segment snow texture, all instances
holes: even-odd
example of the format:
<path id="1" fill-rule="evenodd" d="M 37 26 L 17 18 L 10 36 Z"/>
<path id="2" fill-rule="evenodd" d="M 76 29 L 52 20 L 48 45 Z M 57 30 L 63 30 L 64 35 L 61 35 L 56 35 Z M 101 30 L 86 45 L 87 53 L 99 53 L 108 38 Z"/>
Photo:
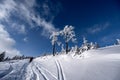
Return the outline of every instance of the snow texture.
<path id="1" fill-rule="evenodd" d="M 60 54 L 53 57 L 52 55 L 49 55 L 36 58 L 30 63 L 29 64 L 29 59 L 19 60 L 14 60 L 2 62 L 0 62 L 0 80 L 120 80 L 120 45 L 113 45 L 115 46 L 110 46 L 102 48 L 95 49 L 83 52 L 81 55 L 76 55 L 74 56 L 75 53 L 73 52 L 68 53 L 70 54 Z"/>

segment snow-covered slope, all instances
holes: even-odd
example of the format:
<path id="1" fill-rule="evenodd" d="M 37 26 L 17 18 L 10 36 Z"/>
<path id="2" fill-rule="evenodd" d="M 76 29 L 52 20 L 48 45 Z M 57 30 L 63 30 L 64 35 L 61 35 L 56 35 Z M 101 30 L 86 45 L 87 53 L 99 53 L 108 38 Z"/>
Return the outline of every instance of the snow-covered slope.
<path id="1" fill-rule="evenodd" d="M 67 54 L 56 55 L 58 56 L 53 57 L 52 55 L 41 57 L 39 57 L 35 59 L 30 63 L 29 64 L 29 60 L 21 60 L 5 62 L 0 62 L 0 80 L 120 80 L 120 46 L 110 46 L 108 47 L 100 48 L 96 50 L 92 50 L 84 52 L 81 56 L 79 55 L 73 56 L 74 53 L 66 55 Z"/>

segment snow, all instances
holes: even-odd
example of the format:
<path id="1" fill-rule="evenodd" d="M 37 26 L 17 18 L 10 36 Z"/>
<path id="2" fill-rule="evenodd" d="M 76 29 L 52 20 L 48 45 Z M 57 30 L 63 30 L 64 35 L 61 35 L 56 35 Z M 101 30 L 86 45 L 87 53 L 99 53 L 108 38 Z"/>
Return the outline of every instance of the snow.
<path id="1" fill-rule="evenodd" d="M 52 32 L 52 34 L 50 36 L 51 42 L 53 46 L 57 41 L 58 46 L 59 44 L 60 46 L 60 42 L 58 40 L 59 32 Z"/>
<path id="2" fill-rule="evenodd" d="M 75 55 L 74 57 L 74 53 L 65 54 L 61 54 L 57 55 L 54 57 L 51 55 L 44 56 L 36 58 L 35 58 L 30 64 L 28 59 L 20 60 L 14 60 L 2 62 L 0 62 L 0 80 L 120 80 L 120 75 L 119 77 L 120 71 L 120 45 L 116 45 L 112 46 L 86 51 L 80 55 Z"/>
<path id="3" fill-rule="evenodd" d="M 71 39 L 72 42 L 76 42 L 75 34 L 74 29 L 74 27 L 70 25 L 71 26 L 67 25 L 66 25 L 63 30 L 60 31 L 60 34 L 64 37 L 65 41 L 65 42 L 69 42 Z"/>

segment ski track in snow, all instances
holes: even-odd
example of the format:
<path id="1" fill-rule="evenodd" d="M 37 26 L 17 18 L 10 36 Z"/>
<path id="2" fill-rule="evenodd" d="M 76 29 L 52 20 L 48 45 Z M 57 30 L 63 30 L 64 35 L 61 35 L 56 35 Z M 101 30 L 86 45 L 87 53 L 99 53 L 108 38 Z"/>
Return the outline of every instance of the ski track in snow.
<path id="1" fill-rule="evenodd" d="M 52 76 L 50 77 L 52 77 L 56 80 L 57 80 L 57 77 L 54 75 L 49 71 L 45 68 L 41 67 L 42 70 L 46 72 L 48 72 L 46 73 Z"/>
<path id="2" fill-rule="evenodd" d="M 31 70 L 33 74 L 32 73 L 33 77 L 31 75 L 30 78 L 31 76 L 30 80 L 41 80 L 42 77 L 42 80 L 49 80 L 47 76 L 43 73 L 40 67 L 36 64 L 35 63 L 37 62 L 32 62 L 31 69 Z"/>
<path id="3" fill-rule="evenodd" d="M 34 65 L 32 66 L 33 78 L 32 76 L 30 80 L 40 80 L 40 76 L 38 72 L 38 71 Z"/>
<path id="4" fill-rule="evenodd" d="M 25 74 L 26 66 L 27 68 L 27 63 L 22 64 L 24 65 L 19 69 L 19 72 L 18 70 L 14 70 L 14 69 L 10 63 L 10 65 L 9 69 L 2 73 L 7 75 L 2 76 L 0 79 L 1 80 L 26 80 L 23 78 L 26 78 L 22 76 L 26 76 L 23 74 Z M 17 68 L 17 67 L 16 66 L 16 68 Z M 19 67 L 18 66 L 18 68 L 19 68 Z M 1 75 L 1 74 L 0 73 L 0 75 Z"/>
<path id="5" fill-rule="evenodd" d="M 25 63 L 20 70 L 18 76 L 20 73 L 20 76 L 18 80 L 25 80 L 22 78 L 25 78 L 25 75 L 24 74 L 26 73 L 26 69 L 28 65 L 28 63 Z"/>
<path id="6" fill-rule="evenodd" d="M 30 80 L 37 80 L 37 75 L 34 70 L 33 67 L 35 66 L 31 66 L 32 74 L 33 72 L 33 77 L 30 78 Z"/>
<path id="7" fill-rule="evenodd" d="M 14 68 L 10 65 L 9 69 L 0 74 L 0 79 L 4 78 L 5 76 L 9 75 L 9 72 L 10 74 L 13 69 Z"/>
<path id="8" fill-rule="evenodd" d="M 44 80 L 49 80 L 47 77 L 41 70 L 37 65 L 36 68 L 42 76 Z"/>
<path id="9" fill-rule="evenodd" d="M 55 62 L 56 64 L 58 76 L 58 80 L 65 80 L 65 76 L 64 75 L 63 70 L 59 61 L 60 60 L 56 60 Z"/>

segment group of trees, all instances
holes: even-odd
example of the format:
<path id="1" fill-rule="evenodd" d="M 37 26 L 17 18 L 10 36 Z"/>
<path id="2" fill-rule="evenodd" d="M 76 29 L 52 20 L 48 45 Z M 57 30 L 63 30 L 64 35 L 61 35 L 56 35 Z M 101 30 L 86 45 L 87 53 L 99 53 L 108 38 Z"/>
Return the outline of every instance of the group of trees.
<path id="1" fill-rule="evenodd" d="M 10 59 L 13 60 L 19 60 L 26 59 L 30 59 L 32 57 L 24 56 L 25 55 L 19 56 L 17 55 L 12 58 Z"/>
<path id="2" fill-rule="evenodd" d="M 62 42 L 58 41 L 58 37 L 62 37 L 64 39 L 66 47 L 65 49 L 66 53 L 66 55 L 69 51 L 68 47 L 69 45 L 68 46 L 69 41 L 75 42 L 76 40 L 75 36 L 74 27 L 72 26 L 67 25 L 62 29 L 64 30 L 53 32 L 50 37 L 53 48 L 53 56 L 55 56 L 55 47 L 56 49 L 55 45 L 57 44 L 60 45 L 61 43 Z"/>
<path id="3" fill-rule="evenodd" d="M 63 28 L 63 30 L 51 32 L 53 33 L 50 35 L 51 42 L 53 47 L 53 56 L 55 56 L 56 50 L 56 45 L 60 46 L 60 44 L 63 52 L 63 49 L 66 53 L 67 55 L 69 51 L 75 51 L 76 54 L 80 54 L 84 52 L 85 51 L 92 49 L 96 49 L 100 47 L 99 46 L 96 42 L 94 43 L 92 42 L 88 43 L 88 41 L 84 36 L 83 41 L 83 45 L 82 43 L 81 47 L 76 46 L 71 49 L 67 48 L 69 47 L 69 43 L 70 41 L 74 43 L 76 42 L 75 32 L 74 31 L 74 27 L 70 25 L 71 26 L 67 25 Z M 0 55 L 0 62 L 3 61 L 9 60 L 28 59 L 29 58 L 30 60 L 31 57 L 27 57 L 23 55 L 24 56 L 15 56 L 12 58 L 7 58 L 9 57 L 5 58 L 5 52 L 2 52 Z M 65 51 L 63 45 L 59 39 L 57 38 L 62 37 L 64 41 L 65 45 Z M 117 40 L 116 44 L 119 45 L 120 45 L 120 39 L 117 39 Z"/>
<path id="4" fill-rule="evenodd" d="M 57 31 L 52 33 L 50 37 L 53 48 L 53 56 L 55 56 L 55 54 L 56 50 L 55 52 L 56 44 L 60 45 L 61 43 L 58 38 L 58 37 L 62 37 L 64 41 L 65 45 L 65 51 L 67 55 L 70 50 L 68 49 L 69 45 L 68 44 L 70 41 L 74 43 L 75 42 L 76 42 L 75 34 L 74 29 L 74 28 L 75 27 L 66 25 L 63 29 L 64 30 Z M 83 38 L 83 42 L 82 46 L 78 49 L 79 48 L 76 48 L 77 52 L 81 53 L 87 50 L 91 49 L 95 49 L 99 47 L 99 45 L 97 43 L 93 44 L 92 42 L 90 43 L 89 44 L 85 38 Z M 61 45 L 62 47 L 62 51 L 63 49 L 63 44 Z"/>
<path id="5" fill-rule="evenodd" d="M 87 51 L 85 50 L 96 49 L 100 46 L 95 42 L 96 43 L 90 42 L 90 44 L 86 38 L 83 38 L 83 43 L 81 47 L 82 48 L 82 52 Z"/>
<path id="6" fill-rule="evenodd" d="M 0 54 L 0 62 L 2 62 L 2 61 L 9 61 L 9 60 L 22 60 L 22 59 L 30 59 L 31 57 L 28 56 L 24 56 L 24 55 L 20 56 L 17 55 L 11 58 L 8 57 L 5 57 L 6 52 L 5 51 Z M 32 58 L 33 58 L 33 57 Z"/>
<path id="7" fill-rule="evenodd" d="M 99 45 L 95 42 L 96 43 L 91 42 L 89 43 L 87 39 L 86 39 L 84 36 L 82 45 L 83 46 L 79 47 L 78 46 L 72 47 L 71 52 L 74 52 L 76 54 L 80 54 L 84 52 L 85 51 L 92 50 L 90 49 L 95 49 L 99 48 Z"/>

